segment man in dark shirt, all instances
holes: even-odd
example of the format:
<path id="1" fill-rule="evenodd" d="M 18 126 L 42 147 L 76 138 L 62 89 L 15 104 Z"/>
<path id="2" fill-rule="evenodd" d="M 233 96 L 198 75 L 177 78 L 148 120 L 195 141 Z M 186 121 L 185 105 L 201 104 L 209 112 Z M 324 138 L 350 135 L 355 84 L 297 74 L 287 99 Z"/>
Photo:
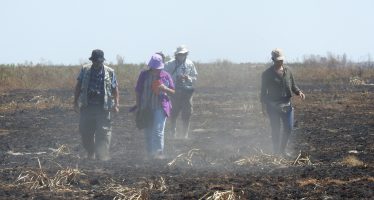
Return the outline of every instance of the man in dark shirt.
<path id="1" fill-rule="evenodd" d="M 286 155 L 285 150 L 293 127 L 294 109 L 292 106 L 291 101 L 292 93 L 296 94 L 303 100 L 305 96 L 295 83 L 293 76 L 289 68 L 283 65 L 284 57 L 282 50 L 277 48 L 272 51 L 271 53 L 274 64 L 262 73 L 261 94 L 262 111 L 264 115 L 268 114 L 272 131 L 273 153 L 276 154 Z M 280 120 L 283 124 L 283 133 L 281 133 L 280 128 L 281 127 Z"/>

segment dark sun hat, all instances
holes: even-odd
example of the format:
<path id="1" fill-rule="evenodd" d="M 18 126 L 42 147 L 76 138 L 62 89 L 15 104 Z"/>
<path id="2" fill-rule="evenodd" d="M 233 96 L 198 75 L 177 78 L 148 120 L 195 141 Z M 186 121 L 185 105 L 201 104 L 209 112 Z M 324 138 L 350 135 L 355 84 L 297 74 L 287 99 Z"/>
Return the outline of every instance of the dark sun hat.
<path id="1" fill-rule="evenodd" d="M 102 62 L 106 59 L 104 57 L 104 53 L 103 51 L 99 49 L 94 49 L 96 50 L 93 50 L 90 58 L 89 59 L 89 60 L 94 61 L 98 61 Z"/>

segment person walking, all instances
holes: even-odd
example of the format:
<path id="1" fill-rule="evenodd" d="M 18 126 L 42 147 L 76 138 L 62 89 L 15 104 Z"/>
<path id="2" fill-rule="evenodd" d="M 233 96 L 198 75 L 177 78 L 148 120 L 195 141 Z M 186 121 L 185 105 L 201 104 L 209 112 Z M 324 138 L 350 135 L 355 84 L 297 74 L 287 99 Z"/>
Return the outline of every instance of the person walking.
<path id="1" fill-rule="evenodd" d="M 187 139 L 190 125 L 190 120 L 193 109 L 193 101 L 194 85 L 198 74 L 195 66 L 193 62 L 187 58 L 189 51 L 184 45 L 180 45 L 176 50 L 174 54 L 175 58 L 167 63 L 165 68 L 171 75 L 176 85 L 175 93 L 171 98 L 173 105 L 171 116 L 171 134 L 176 138 L 183 137 Z M 178 135 L 176 124 L 179 113 L 181 113 L 182 123 L 182 133 Z"/>
<path id="2" fill-rule="evenodd" d="M 271 53 L 271 58 L 274 64 L 271 66 L 262 73 L 261 92 L 260 97 L 262 105 L 262 111 L 265 117 L 267 113 L 270 123 L 272 132 L 273 153 L 287 156 L 285 150 L 294 125 L 294 109 L 291 102 L 292 93 L 296 94 L 303 100 L 305 99 L 305 95 L 296 84 L 294 78 L 290 69 L 283 64 L 284 60 L 284 55 L 282 49 L 276 48 Z M 280 131 L 281 125 L 281 120 L 283 125 L 283 132 Z"/>
<path id="3" fill-rule="evenodd" d="M 99 49 L 93 50 L 90 59 L 93 63 L 91 64 L 83 66 L 79 74 L 75 88 L 74 99 L 74 110 L 80 114 L 79 125 L 79 131 L 81 135 L 83 146 L 87 152 L 87 158 L 105 161 L 110 159 L 110 155 L 109 151 L 110 147 L 112 126 L 111 121 L 111 111 L 118 112 L 119 110 L 119 96 L 118 83 L 113 69 L 103 64 L 105 60 L 103 51 Z"/>
<path id="4" fill-rule="evenodd" d="M 149 69 L 141 72 L 138 78 L 135 89 L 136 95 L 136 103 L 137 113 L 146 113 L 140 117 L 148 118 L 144 128 L 145 137 L 148 156 L 152 158 L 160 159 L 164 158 L 164 131 L 166 119 L 170 116 L 171 110 L 171 103 L 169 99 L 169 95 L 174 93 L 174 83 L 169 73 L 163 70 L 164 66 L 163 58 L 159 53 L 155 53 L 151 58 L 148 64 Z"/>

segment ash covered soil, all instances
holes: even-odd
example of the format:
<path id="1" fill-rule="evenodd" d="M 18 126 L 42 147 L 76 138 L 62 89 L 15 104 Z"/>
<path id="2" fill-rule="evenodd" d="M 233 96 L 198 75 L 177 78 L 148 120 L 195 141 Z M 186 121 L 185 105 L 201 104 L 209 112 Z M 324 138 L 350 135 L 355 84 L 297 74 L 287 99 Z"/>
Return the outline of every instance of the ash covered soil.
<path id="1" fill-rule="evenodd" d="M 113 116 L 112 159 L 106 162 L 87 160 L 80 142 L 80 136 L 78 132 L 78 115 L 71 109 L 72 94 L 70 90 L 27 91 L 21 90 L 2 93 L 0 97 L 0 199 L 124 199 L 128 198 L 151 199 L 205 199 L 215 197 L 245 199 L 372 199 L 374 195 L 374 91 L 372 87 L 305 89 L 307 99 L 302 102 L 295 97 L 295 131 L 291 137 L 288 149 L 292 156 L 287 159 L 271 155 L 271 141 L 268 121 L 261 115 L 257 92 L 239 91 L 210 88 L 199 89 L 194 98 L 194 112 L 192 118 L 190 140 L 173 139 L 166 129 L 165 146 L 167 156 L 165 160 L 145 160 L 144 134 L 135 128 L 134 117 L 128 110 L 133 102 L 133 97 L 126 91 L 121 91 L 121 111 Z"/>

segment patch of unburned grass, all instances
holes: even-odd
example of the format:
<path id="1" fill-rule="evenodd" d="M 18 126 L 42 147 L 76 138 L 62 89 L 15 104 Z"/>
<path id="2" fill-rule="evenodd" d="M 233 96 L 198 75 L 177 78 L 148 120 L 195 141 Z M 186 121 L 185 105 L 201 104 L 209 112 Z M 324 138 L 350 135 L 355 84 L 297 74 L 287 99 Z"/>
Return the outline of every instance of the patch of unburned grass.
<path id="1" fill-rule="evenodd" d="M 356 156 L 352 155 L 349 155 L 344 158 L 343 157 L 342 164 L 352 167 L 354 167 L 365 166 L 365 163 L 363 161 L 359 160 L 360 159 Z"/>
<path id="2" fill-rule="evenodd" d="M 355 182 L 363 181 L 367 181 L 374 182 L 373 177 L 368 177 L 352 178 L 348 180 L 333 179 L 329 177 L 322 179 L 309 178 L 296 180 L 298 181 L 295 182 L 301 187 L 304 187 L 309 185 L 316 186 L 339 185 L 350 184 L 351 184 Z"/>
<path id="3" fill-rule="evenodd" d="M 20 186 L 24 186 L 32 190 L 44 189 L 55 190 L 55 191 L 60 190 L 69 190 L 70 185 L 77 182 L 80 176 L 86 175 L 81 171 L 79 169 L 75 169 L 67 167 L 68 168 L 58 170 L 54 176 L 50 176 L 42 167 L 38 158 L 39 168 L 34 170 L 27 170 L 21 173 L 16 180 L 16 184 Z"/>
<path id="4" fill-rule="evenodd" d="M 4 113 L 9 112 L 11 112 L 15 110 L 25 110 L 32 109 L 41 110 L 56 107 L 64 108 L 68 108 L 72 106 L 73 99 L 69 99 L 68 101 L 64 100 L 59 97 L 55 96 L 47 96 L 37 95 L 28 100 L 26 99 L 25 99 L 21 101 L 14 101 L 14 100 L 8 103 L 2 104 L 0 104 L 0 112 Z"/>
<path id="5" fill-rule="evenodd" d="M 233 186 L 231 190 L 221 191 L 211 191 L 209 192 L 199 199 L 200 200 L 204 199 L 209 200 L 232 200 L 241 199 L 241 195 L 235 192 Z M 243 191 L 240 192 L 243 193 Z"/>

